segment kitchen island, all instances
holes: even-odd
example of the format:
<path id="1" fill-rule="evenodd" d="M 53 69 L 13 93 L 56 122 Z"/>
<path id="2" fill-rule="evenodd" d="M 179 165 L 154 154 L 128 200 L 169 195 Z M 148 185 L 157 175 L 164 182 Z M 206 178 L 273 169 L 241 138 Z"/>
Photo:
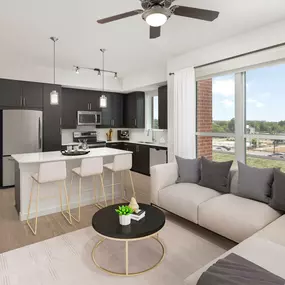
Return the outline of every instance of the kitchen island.
<path id="1" fill-rule="evenodd" d="M 21 154 L 15 154 L 11 156 L 15 161 L 15 194 L 16 208 L 19 214 L 20 221 L 23 221 L 27 219 L 28 208 L 30 193 L 32 185 L 32 180 L 31 175 L 38 172 L 40 163 L 66 160 L 67 174 L 66 182 L 69 196 L 70 208 L 77 208 L 78 204 L 78 181 L 75 176 L 71 190 L 70 185 L 72 173 L 71 172 L 72 169 L 80 166 L 81 159 L 95 157 L 103 157 L 104 164 L 113 162 L 114 156 L 125 154 L 131 154 L 132 152 L 105 147 L 103 148 L 90 149 L 88 154 L 81 156 L 63 156 L 60 151 L 50 152 L 45 152 Z M 42 216 L 53 213 L 60 212 L 60 206 L 58 194 L 58 185 L 54 183 L 41 184 L 40 198 L 38 216 Z M 82 180 L 82 193 L 81 204 L 82 206 L 94 204 L 94 182 L 93 177 L 89 177 Z M 104 175 L 105 193 L 106 191 L 107 200 L 111 200 L 111 176 L 109 172 L 105 171 Z M 99 177 L 96 181 L 97 201 L 101 202 L 105 199 L 101 196 L 100 188 Z M 115 187 L 115 198 L 121 197 L 121 186 L 117 184 Z M 31 209 L 31 218 L 35 217 L 35 203 L 33 203 Z M 120 182 L 120 173 L 116 173 L 115 180 L 116 183 Z"/>

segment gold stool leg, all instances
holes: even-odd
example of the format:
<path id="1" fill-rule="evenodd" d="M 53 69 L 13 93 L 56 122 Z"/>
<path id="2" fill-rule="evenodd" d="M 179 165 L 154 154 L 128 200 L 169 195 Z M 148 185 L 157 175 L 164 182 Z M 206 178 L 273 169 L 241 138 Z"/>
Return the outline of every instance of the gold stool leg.
<path id="1" fill-rule="evenodd" d="M 130 275 L 129 274 L 129 263 L 128 248 L 128 241 L 126 241 L 125 248 L 125 255 L 126 269 L 126 276 Z"/>
<path id="2" fill-rule="evenodd" d="M 129 174 L 132 187 L 133 193 L 133 195 L 136 199 L 136 193 L 135 192 L 134 185 L 131 172 L 129 169 Z"/>
<path id="3" fill-rule="evenodd" d="M 104 195 L 105 205 L 107 208 L 107 202 L 105 190 L 103 178 L 101 174 L 100 174 L 101 188 L 103 195 Z"/>
<path id="4" fill-rule="evenodd" d="M 77 222 L 79 223 L 81 218 L 81 196 L 82 184 L 81 177 L 79 177 L 79 181 L 78 194 L 78 216 L 77 218 L 71 214 L 70 213 L 71 218 L 72 218 Z"/>
<path id="5" fill-rule="evenodd" d="M 32 201 L 32 196 L 34 181 L 32 183 L 32 187 L 30 196 L 30 200 L 28 210 L 27 223 L 33 234 L 36 235 L 37 233 L 38 214 L 38 208 L 39 196 L 40 186 L 38 183 L 37 188 L 37 192 L 36 209 L 36 217 L 34 230 L 29 221 L 30 213 L 30 209 Z"/>
<path id="6" fill-rule="evenodd" d="M 112 205 L 114 205 L 114 173 L 112 170 Z"/>
<path id="7" fill-rule="evenodd" d="M 62 190 L 60 184 L 59 185 L 59 194 L 60 200 L 61 212 L 64 217 L 68 222 L 70 224 L 72 224 L 72 222 L 70 210 L 69 202 L 66 186 L 66 182 L 64 179 L 63 184 L 63 186 L 65 194 L 66 201 L 67 205 L 67 212 L 69 216 L 69 218 L 65 215 L 63 207 L 62 196 Z"/>

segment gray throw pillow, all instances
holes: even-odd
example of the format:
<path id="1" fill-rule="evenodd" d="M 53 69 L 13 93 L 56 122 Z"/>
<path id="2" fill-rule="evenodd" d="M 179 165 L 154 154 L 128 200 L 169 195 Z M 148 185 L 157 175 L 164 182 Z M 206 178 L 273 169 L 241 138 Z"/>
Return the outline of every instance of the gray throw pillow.
<path id="1" fill-rule="evenodd" d="M 242 197 L 247 198 L 266 203 L 269 203 L 269 198 L 271 194 L 271 189 L 274 177 L 273 172 L 274 168 L 260 168 L 250 167 L 238 161 L 238 175 L 239 173 L 238 182 L 238 191 L 237 195 Z"/>
<path id="2" fill-rule="evenodd" d="M 176 155 L 176 159 L 178 166 L 178 178 L 176 182 L 177 183 L 198 183 L 200 180 L 200 175 L 201 177 L 200 170 L 200 159 L 187 159 L 177 156 Z"/>
<path id="3" fill-rule="evenodd" d="M 274 180 L 272 190 L 272 197 L 270 201 L 269 206 L 276 210 L 285 212 L 285 173 L 282 172 L 278 169 L 274 169 Z"/>
<path id="4" fill-rule="evenodd" d="M 229 193 L 230 191 L 229 183 L 230 181 L 229 176 L 230 178 L 230 169 L 232 165 L 233 161 L 223 162 L 215 162 L 208 160 L 204 157 L 202 157 L 201 160 L 201 179 L 199 183 L 200 186 L 208 187 L 220 192 L 225 193 Z"/>

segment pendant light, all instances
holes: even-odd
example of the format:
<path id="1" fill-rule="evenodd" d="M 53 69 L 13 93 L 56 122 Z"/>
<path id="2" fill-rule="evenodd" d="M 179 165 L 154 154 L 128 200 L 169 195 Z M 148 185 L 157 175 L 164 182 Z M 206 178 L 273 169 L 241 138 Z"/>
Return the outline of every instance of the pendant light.
<path id="1" fill-rule="evenodd" d="M 102 68 L 103 66 L 102 71 L 102 95 L 100 97 L 100 108 L 107 108 L 107 98 L 104 93 L 104 86 L 105 88 L 104 83 L 105 83 L 104 80 L 105 75 L 104 74 L 105 68 L 104 70 L 105 66 L 105 61 L 104 54 L 106 50 L 107 49 L 100 49 L 100 50 L 102 54 Z"/>
<path id="2" fill-rule="evenodd" d="M 52 92 L 51 90 L 50 97 L 50 104 L 53 105 L 58 105 L 59 103 L 59 95 L 55 88 Z M 56 53 L 55 47 L 56 43 L 58 40 L 58 38 L 54 37 L 49 38 L 53 41 L 53 70 L 54 74 L 53 83 L 55 86 L 55 78 L 56 74 L 55 67 L 55 51 Z"/>

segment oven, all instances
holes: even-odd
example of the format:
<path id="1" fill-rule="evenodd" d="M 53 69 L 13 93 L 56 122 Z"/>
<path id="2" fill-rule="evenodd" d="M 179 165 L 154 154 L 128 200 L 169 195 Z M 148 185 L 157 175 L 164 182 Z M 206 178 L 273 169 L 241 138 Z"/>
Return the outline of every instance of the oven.
<path id="1" fill-rule="evenodd" d="M 80 126 L 92 126 L 101 125 L 102 123 L 102 114 L 101 112 L 85 111 L 78 111 L 77 114 L 77 125 Z"/>

